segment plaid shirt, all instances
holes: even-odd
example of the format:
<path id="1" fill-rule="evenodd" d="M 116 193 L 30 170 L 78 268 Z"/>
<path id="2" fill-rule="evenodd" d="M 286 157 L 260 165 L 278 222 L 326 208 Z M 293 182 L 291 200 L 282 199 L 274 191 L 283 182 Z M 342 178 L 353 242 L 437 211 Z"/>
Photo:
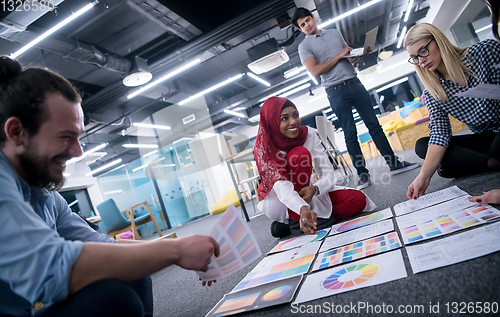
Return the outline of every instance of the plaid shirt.
<path id="1" fill-rule="evenodd" d="M 452 130 L 448 115 L 449 114 L 466 124 L 473 133 L 492 132 L 500 132 L 500 100 L 463 97 L 454 96 L 476 86 L 481 83 L 500 85 L 500 69 L 492 66 L 500 64 L 500 42 L 489 39 L 470 46 L 463 61 L 476 76 L 469 76 L 466 86 L 461 86 L 450 81 L 444 79 L 437 73 L 440 82 L 448 97 L 448 102 L 441 102 L 433 97 L 426 89 L 425 93 L 425 102 L 429 110 L 430 122 L 429 126 L 430 132 L 430 136 L 429 145 L 434 144 L 447 147 L 452 135 Z"/>

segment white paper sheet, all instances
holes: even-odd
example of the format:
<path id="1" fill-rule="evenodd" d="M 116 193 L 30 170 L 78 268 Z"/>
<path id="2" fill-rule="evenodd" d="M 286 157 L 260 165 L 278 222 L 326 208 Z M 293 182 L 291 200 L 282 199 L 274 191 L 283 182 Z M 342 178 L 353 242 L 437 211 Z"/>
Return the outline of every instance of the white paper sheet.
<path id="1" fill-rule="evenodd" d="M 321 247 L 320 252 L 324 252 L 328 250 L 359 241 L 367 239 L 371 237 L 383 234 L 394 230 L 393 223 L 391 219 L 387 219 L 370 225 L 349 231 L 345 233 L 327 237 Z"/>
<path id="2" fill-rule="evenodd" d="M 246 221 L 243 220 L 238 212 L 236 212 L 235 208 L 232 204 L 225 212 L 210 234 L 220 244 L 220 253 L 219 257 L 212 256 L 208 272 L 196 272 L 203 281 L 219 279 L 233 274 L 260 257 L 262 253 L 256 240 Z"/>
<path id="3" fill-rule="evenodd" d="M 476 229 L 441 239 L 436 241 L 408 247 L 406 248 L 412 269 L 414 274 L 424 271 L 450 265 L 478 257 L 495 252 L 500 251 L 500 222 L 496 222 Z"/>
<path id="4" fill-rule="evenodd" d="M 327 235 L 331 228 L 326 228 L 328 229 L 323 229 L 318 231 L 317 235 L 304 235 L 283 241 L 282 241 L 270 251 L 267 254 L 271 254 L 292 249 L 310 243 L 322 240 Z"/>
<path id="5" fill-rule="evenodd" d="M 345 246 L 327 251 L 319 254 L 314 263 L 312 271 L 323 269 L 346 263 L 366 257 L 400 248 L 402 245 L 396 232 L 393 231 L 389 233 L 368 239 Z"/>
<path id="6" fill-rule="evenodd" d="M 500 219 L 500 211 L 488 205 L 482 205 L 478 207 L 470 207 L 446 214 L 441 214 L 439 209 L 433 209 L 427 208 L 413 213 L 398 217 L 396 219 L 403 240 L 405 245 L 410 243 L 417 242 L 432 238 L 463 229 Z"/>
<path id="7" fill-rule="evenodd" d="M 307 276 L 295 300 L 295 303 L 301 303 L 357 289 L 380 284 L 407 277 L 406 271 L 402 255 L 400 250 L 396 250 L 365 259 L 363 259 L 355 262 L 314 273 Z"/>
<path id="8" fill-rule="evenodd" d="M 463 92 L 456 94 L 456 96 L 463 97 L 475 98 L 492 99 L 500 99 L 500 85 L 487 84 L 481 83 L 474 87 L 464 92 Z"/>
<path id="9" fill-rule="evenodd" d="M 381 211 L 371 213 L 362 217 L 360 217 L 331 226 L 330 236 L 366 226 L 387 219 L 394 217 L 389 207 Z"/>
<path id="10" fill-rule="evenodd" d="M 408 200 L 399 204 L 394 207 L 394 211 L 397 217 L 406 214 L 437 204 L 465 195 L 469 195 L 467 193 L 456 186 L 453 186 L 448 188 L 438 191 L 424 195 L 415 200 Z"/>

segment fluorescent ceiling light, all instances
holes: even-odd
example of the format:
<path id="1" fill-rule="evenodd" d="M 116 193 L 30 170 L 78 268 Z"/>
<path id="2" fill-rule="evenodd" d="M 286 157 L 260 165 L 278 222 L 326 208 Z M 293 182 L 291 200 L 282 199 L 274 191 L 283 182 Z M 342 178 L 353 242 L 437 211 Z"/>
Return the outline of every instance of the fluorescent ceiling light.
<path id="1" fill-rule="evenodd" d="M 247 101 L 249 99 L 245 99 L 241 100 L 237 102 L 230 105 L 230 108 L 233 108 L 238 106 L 243 103 Z"/>
<path id="2" fill-rule="evenodd" d="M 74 201 L 69 204 L 68 203 L 68 207 L 70 207 L 76 204 L 77 202 L 78 204 L 78 200 L 76 200 Z"/>
<path id="3" fill-rule="evenodd" d="M 377 71 L 380 75 L 381 74 L 390 70 L 398 67 L 402 65 L 407 63 L 407 61 L 405 60 L 402 61 L 395 64 L 390 65 L 392 66 L 384 67 L 382 65 L 382 69 L 381 69 Z"/>
<path id="4" fill-rule="evenodd" d="M 476 30 L 475 31 L 476 34 L 481 32 L 483 31 L 491 28 L 491 25 L 488 25 L 486 26 Z"/>
<path id="5" fill-rule="evenodd" d="M 404 19 L 405 24 L 408 20 L 409 18 L 409 14 L 410 15 L 414 0 L 410 0 L 408 4 L 406 12 L 404 18 Z"/>
<path id="6" fill-rule="evenodd" d="M 149 165 L 147 164 L 145 164 L 141 166 L 131 170 L 133 171 L 131 172 L 135 172 L 145 168 Z"/>
<path id="7" fill-rule="evenodd" d="M 226 80 L 207 89 L 190 97 L 179 102 L 179 106 L 183 105 L 199 97 L 219 88 L 232 82 L 242 77 L 243 75 L 244 74 L 239 74 L 237 75 L 232 77 Z"/>
<path id="8" fill-rule="evenodd" d="M 238 117 L 245 118 L 247 117 L 243 114 L 236 111 L 231 110 L 227 109 L 225 109 L 224 112 Z"/>
<path id="9" fill-rule="evenodd" d="M 376 90 L 377 93 L 381 91 L 385 90 L 399 84 L 407 81 L 408 79 L 408 77 L 406 77 L 401 79 L 400 79 L 391 83 Z"/>
<path id="10" fill-rule="evenodd" d="M 118 159 L 100 167 L 86 174 L 86 176 L 90 176 L 101 171 L 106 169 L 117 164 L 121 163 L 122 161 L 121 157 L 120 159 Z"/>
<path id="11" fill-rule="evenodd" d="M 325 111 L 323 112 L 327 113 L 332 112 L 332 109 L 331 108 L 327 108 L 323 110 Z"/>
<path id="12" fill-rule="evenodd" d="M 306 70 L 306 67 L 304 66 L 300 67 L 295 67 L 287 71 L 285 71 L 284 76 L 287 79 L 292 77 Z"/>
<path id="13" fill-rule="evenodd" d="M 309 83 L 307 83 L 303 85 L 291 90 L 285 92 L 278 96 L 284 97 L 287 97 L 302 90 L 311 86 L 311 84 Z"/>
<path id="14" fill-rule="evenodd" d="M 128 148 L 154 148 L 152 149 L 158 148 L 158 145 L 156 144 L 122 144 L 123 147 Z"/>
<path id="15" fill-rule="evenodd" d="M 63 176 L 66 177 L 68 177 L 72 174 L 64 172 L 63 172 Z"/>
<path id="16" fill-rule="evenodd" d="M 307 78 L 305 79 L 300 81 L 284 88 L 277 91 L 276 92 L 269 95 L 264 98 L 260 99 L 259 102 L 262 102 L 273 96 L 277 96 L 286 91 L 303 84 L 310 80 L 311 79 Z"/>
<path id="17" fill-rule="evenodd" d="M 334 114 L 332 114 L 328 116 L 327 119 L 331 119 L 337 116 Z"/>
<path id="18" fill-rule="evenodd" d="M 156 129 L 171 130 L 171 128 L 170 126 L 160 125 L 153 124 L 141 123 L 135 122 L 134 121 L 133 126 L 138 127 L 151 128 Z"/>
<path id="19" fill-rule="evenodd" d="M 121 193 L 124 191 L 120 189 L 121 190 L 114 190 L 102 193 L 105 195 L 120 193 Z"/>
<path id="20" fill-rule="evenodd" d="M 182 66 L 165 75 L 145 86 L 135 91 L 127 96 L 128 100 L 142 93 L 147 90 L 148 90 L 166 80 L 173 77 L 178 74 L 183 72 L 193 67 L 201 62 L 201 59 L 197 58 L 199 59 L 197 59 Z"/>
<path id="21" fill-rule="evenodd" d="M 158 150 L 154 150 L 154 151 L 149 152 L 142 156 L 144 157 L 144 158 L 149 156 L 158 152 Z"/>
<path id="22" fill-rule="evenodd" d="M 270 83 L 262 79 L 254 74 L 250 72 L 246 74 L 248 75 L 248 76 L 261 83 L 268 87 L 272 86 L 271 85 Z"/>
<path id="23" fill-rule="evenodd" d="M 126 166 L 126 164 L 121 164 L 123 165 L 119 165 L 119 166 L 114 168 L 110 170 L 105 173 L 104 172 L 101 176 L 105 175 L 106 174 L 110 173 L 114 171 L 122 168 Z"/>
<path id="24" fill-rule="evenodd" d="M 15 59 L 16 58 L 23 53 L 44 39 L 52 34 L 81 15 L 89 10 L 97 4 L 98 4 L 98 1 L 95 1 L 89 4 L 88 4 L 78 11 L 74 13 L 70 16 L 38 37 L 34 40 L 29 43 L 16 52 L 11 54 L 11 58 Z"/>
<path id="25" fill-rule="evenodd" d="M 348 16 L 353 14 L 364 9 L 373 5 L 383 0 L 374 0 L 367 3 L 347 12 L 327 21 L 326 22 L 319 25 L 318 28 L 321 29 Z"/>
<path id="26" fill-rule="evenodd" d="M 308 103 L 312 103 L 317 101 L 321 99 L 324 99 L 322 98 L 327 96 L 327 94 L 322 94 L 320 95 L 319 95 L 309 100 L 308 99 Z"/>
<path id="27" fill-rule="evenodd" d="M 82 160 L 87 156 L 107 146 L 109 144 L 107 143 L 103 143 L 96 147 L 83 153 L 80 157 L 73 158 L 69 160 L 68 160 L 66 164 L 71 164 L 76 163 Z"/>
<path id="28" fill-rule="evenodd" d="M 318 83 L 315 77 L 313 77 L 313 75 L 309 72 L 307 72 L 309 76 L 316 86 L 317 84 L 318 86 Z"/>
<path id="29" fill-rule="evenodd" d="M 401 46 L 403 41 L 406 34 L 407 28 L 407 26 L 404 26 L 401 32 L 401 34 L 397 44 L 397 45 L 398 50 Z"/>

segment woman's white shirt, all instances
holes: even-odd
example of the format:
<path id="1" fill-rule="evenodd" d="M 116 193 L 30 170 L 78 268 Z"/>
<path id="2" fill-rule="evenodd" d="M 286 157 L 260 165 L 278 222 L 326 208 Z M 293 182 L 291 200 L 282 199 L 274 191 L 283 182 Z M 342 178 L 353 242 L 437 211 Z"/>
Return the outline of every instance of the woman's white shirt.
<path id="1" fill-rule="evenodd" d="M 304 200 L 294 189 L 293 184 L 289 181 L 277 181 L 264 200 L 260 201 L 257 206 L 260 211 L 265 213 L 272 220 L 284 223 L 288 223 L 288 208 L 294 212 L 300 215 L 300 207 L 306 206 L 315 212 L 319 218 L 329 218 L 332 211 L 332 204 L 328 193 L 340 189 L 351 189 L 344 187 L 335 187 L 336 181 L 333 167 L 327 156 L 315 129 L 308 127 L 308 134 L 305 142 L 303 145 L 310 153 L 314 163 L 315 171 L 319 179 L 314 183 L 320 191 L 320 195 L 312 197 L 311 203 L 307 204 Z M 364 211 L 370 211 L 375 209 L 376 205 L 365 195 L 367 199 L 367 204 Z"/>

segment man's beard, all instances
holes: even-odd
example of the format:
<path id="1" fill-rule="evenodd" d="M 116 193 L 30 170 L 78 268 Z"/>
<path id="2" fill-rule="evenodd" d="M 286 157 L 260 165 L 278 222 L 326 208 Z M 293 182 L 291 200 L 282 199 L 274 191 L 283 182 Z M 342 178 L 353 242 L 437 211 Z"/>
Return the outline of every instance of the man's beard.
<path id="1" fill-rule="evenodd" d="M 48 190 L 60 190 L 64 184 L 65 179 L 63 175 L 56 174 L 52 175 L 50 172 L 50 166 L 53 161 L 61 159 L 69 160 L 72 157 L 68 154 L 60 154 L 52 158 L 47 157 L 43 158 L 39 157 L 32 148 L 17 156 L 20 166 L 24 173 L 24 180 L 32 187 L 45 188 Z"/>

